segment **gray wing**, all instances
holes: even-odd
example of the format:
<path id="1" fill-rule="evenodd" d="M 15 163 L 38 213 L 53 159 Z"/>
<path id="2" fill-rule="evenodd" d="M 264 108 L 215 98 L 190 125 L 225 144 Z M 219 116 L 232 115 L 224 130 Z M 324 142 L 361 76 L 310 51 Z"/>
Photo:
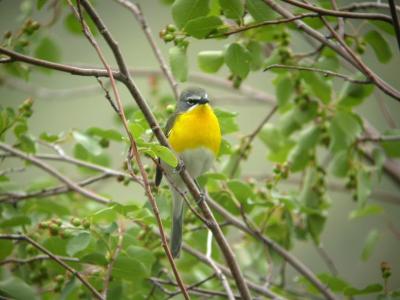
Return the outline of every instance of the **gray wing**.
<path id="1" fill-rule="evenodd" d="M 180 114 L 174 113 L 168 120 L 166 125 L 164 129 L 164 133 L 168 138 L 171 129 L 173 126 L 177 117 Z M 162 180 L 162 176 L 163 176 L 162 170 L 160 166 L 161 160 L 160 162 L 160 158 L 158 158 L 158 164 L 156 170 L 155 181 L 155 185 L 158 186 L 159 186 Z"/>

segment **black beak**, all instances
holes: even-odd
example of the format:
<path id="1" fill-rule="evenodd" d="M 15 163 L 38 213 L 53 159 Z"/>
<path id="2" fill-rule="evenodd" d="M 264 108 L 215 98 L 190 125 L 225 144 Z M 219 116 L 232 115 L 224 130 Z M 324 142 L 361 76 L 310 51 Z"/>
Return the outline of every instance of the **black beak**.
<path id="1" fill-rule="evenodd" d="M 202 98 L 198 100 L 198 104 L 200 104 L 200 105 L 209 103 L 209 100 L 206 98 Z"/>

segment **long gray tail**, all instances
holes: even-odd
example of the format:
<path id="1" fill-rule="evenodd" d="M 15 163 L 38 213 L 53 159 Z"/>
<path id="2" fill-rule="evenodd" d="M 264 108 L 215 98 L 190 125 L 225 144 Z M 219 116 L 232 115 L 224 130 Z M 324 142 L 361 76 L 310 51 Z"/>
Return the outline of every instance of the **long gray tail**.
<path id="1" fill-rule="evenodd" d="M 180 253 L 182 242 L 182 233 L 183 219 L 184 205 L 184 201 L 181 195 L 177 191 L 173 191 L 172 223 L 172 227 L 170 239 L 170 246 L 172 254 L 174 258 L 178 258 Z"/>

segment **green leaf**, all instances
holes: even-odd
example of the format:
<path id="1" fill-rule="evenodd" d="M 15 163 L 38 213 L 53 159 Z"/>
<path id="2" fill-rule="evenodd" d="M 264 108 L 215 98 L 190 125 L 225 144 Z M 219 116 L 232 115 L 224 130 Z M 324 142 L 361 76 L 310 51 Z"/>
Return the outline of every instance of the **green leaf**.
<path id="1" fill-rule="evenodd" d="M 24 123 L 20 123 L 14 127 L 14 133 L 17 138 L 19 138 L 23 135 L 27 133 L 28 129 L 28 127 L 26 123 L 26 122 L 22 122 Z"/>
<path id="2" fill-rule="evenodd" d="M 37 0 L 36 4 L 36 8 L 39 10 L 41 10 L 43 7 L 48 1 L 49 0 Z"/>
<path id="3" fill-rule="evenodd" d="M 378 230 L 374 229 L 369 232 L 367 237 L 364 243 L 364 246 L 362 252 L 361 257 L 363 261 L 367 261 L 369 259 L 373 252 L 378 242 L 379 238 L 379 234 Z"/>
<path id="4" fill-rule="evenodd" d="M 331 140 L 330 148 L 332 152 L 336 153 L 342 150 L 346 150 L 356 139 L 362 131 L 362 128 L 359 117 L 354 114 L 350 112 L 342 111 L 338 111 L 332 120 L 329 129 L 329 133 Z"/>
<path id="5" fill-rule="evenodd" d="M 250 68 L 250 64 L 251 56 L 248 50 L 239 43 L 230 44 L 225 53 L 225 62 L 226 64 L 234 75 L 238 76 L 243 79 L 248 75 Z"/>
<path id="6" fill-rule="evenodd" d="M 176 79 L 181 82 L 185 82 L 187 80 L 188 72 L 188 60 L 187 56 L 186 49 L 182 48 L 183 47 L 174 46 L 169 49 L 169 60 L 171 68 L 171 70 Z"/>
<path id="7" fill-rule="evenodd" d="M 44 37 L 39 43 L 39 44 L 36 48 L 34 53 L 35 57 L 41 59 L 49 61 L 56 62 L 60 61 L 61 55 L 61 50 L 53 40 L 47 37 Z"/>
<path id="8" fill-rule="evenodd" d="M 354 296 L 365 295 L 370 294 L 377 293 L 383 290 L 383 289 L 382 285 L 378 284 L 372 284 L 362 289 L 358 289 L 353 287 L 349 287 L 345 289 L 344 294 L 347 296 Z"/>
<path id="9" fill-rule="evenodd" d="M 239 180 L 231 180 L 227 182 L 227 184 L 229 188 L 233 193 L 240 203 L 246 206 L 252 202 L 250 201 L 254 201 L 255 196 L 253 191 L 249 185 Z"/>
<path id="10" fill-rule="evenodd" d="M 263 65 L 263 61 L 264 57 L 263 53 L 263 49 L 262 44 L 258 42 L 253 40 L 248 43 L 246 47 L 249 52 L 251 57 L 250 64 L 250 68 L 253 70 L 260 70 Z"/>
<path id="11" fill-rule="evenodd" d="M 168 148 L 164 146 L 157 144 L 150 144 L 150 149 L 159 157 L 165 162 L 169 165 L 173 167 L 177 167 L 178 163 L 178 160 L 175 154 Z"/>
<path id="12" fill-rule="evenodd" d="M 400 157 L 400 140 L 398 141 L 389 141 L 381 142 L 381 144 L 385 152 L 389 157 L 398 158 Z M 400 135 L 400 129 L 392 129 L 385 131 L 383 135 L 385 137 L 395 136 L 399 137 Z"/>
<path id="13" fill-rule="evenodd" d="M 343 150 L 335 154 L 329 165 L 329 169 L 332 174 L 337 177 L 345 177 L 350 169 L 350 165 L 349 154 L 347 150 Z"/>
<path id="14" fill-rule="evenodd" d="M 321 134 L 321 131 L 319 127 L 310 127 L 303 132 L 300 136 L 299 140 L 297 144 L 291 152 L 288 159 L 290 163 L 291 169 L 294 173 L 295 172 L 299 171 L 305 168 L 313 156 Z"/>
<path id="15" fill-rule="evenodd" d="M 260 0 L 247 0 L 246 2 L 246 6 L 248 11 L 255 21 L 261 21 L 270 20 L 274 18 L 275 14 L 272 10 L 264 1 Z"/>
<path id="16" fill-rule="evenodd" d="M 77 131 L 73 131 L 73 136 L 76 142 L 83 146 L 87 151 L 93 155 L 99 155 L 102 153 L 102 149 L 97 140 L 96 140 L 92 137 L 86 134 Z"/>
<path id="17" fill-rule="evenodd" d="M 31 220 L 30 218 L 26 216 L 21 215 L 19 216 L 15 216 L 5 220 L 2 220 L 0 223 L 0 227 L 4 228 L 11 227 L 16 227 L 20 226 L 29 225 L 31 224 Z"/>
<path id="18" fill-rule="evenodd" d="M 214 111 L 218 119 L 220 126 L 222 135 L 226 135 L 231 133 L 236 132 L 240 129 L 236 121 L 237 113 L 230 112 L 222 110 L 223 109 L 215 108 Z"/>
<path id="19" fill-rule="evenodd" d="M 51 143 L 55 142 L 60 138 L 59 135 L 52 134 L 46 133 L 48 132 L 45 132 L 41 133 L 39 137 L 40 139 L 48 142 Z"/>
<path id="20" fill-rule="evenodd" d="M 275 81 L 274 79 L 274 84 L 276 84 L 276 90 L 277 102 L 280 109 L 285 108 L 293 94 L 294 88 L 294 82 L 289 75 L 283 74 L 285 75 L 278 76 Z"/>
<path id="21" fill-rule="evenodd" d="M 358 209 L 352 211 L 349 216 L 349 219 L 353 219 L 363 217 L 374 215 L 377 215 L 383 213 L 384 210 L 382 206 L 375 204 L 369 204 L 371 205 L 366 205 Z"/>
<path id="22" fill-rule="evenodd" d="M 199 68 L 203 71 L 207 73 L 216 73 L 224 63 L 224 55 L 222 51 L 202 51 L 198 53 L 198 55 L 197 60 Z"/>
<path id="23" fill-rule="evenodd" d="M 301 77 L 309 87 L 314 95 L 318 97 L 324 104 L 329 103 L 331 99 L 332 89 L 331 84 L 319 74 L 309 71 L 300 71 L 300 75 Z"/>
<path id="24" fill-rule="evenodd" d="M 98 137 L 116 141 L 119 142 L 123 141 L 123 137 L 119 131 L 112 129 L 105 129 L 94 127 L 92 127 L 87 130 L 86 131 L 87 134 L 93 136 L 98 136 Z"/>
<path id="25" fill-rule="evenodd" d="M 65 17 L 64 22 L 64 27 L 71 33 L 77 35 L 82 36 L 82 27 L 79 20 L 77 19 L 73 13 L 70 13 Z M 83 13 L 84 19 L 90 30 L 93 34 L 93 35 L 97 35 L 97 30 L 95 25 L 90 17 L 84 12 Z"/>
<path id="26" fill-rule="evenodd" d="M 267 158 L 273 162 L 281 163 L 285 162 L 290 151 L 295 144 L 295 143 L 286 136 L 277 128 L 271 124 L 266 124 L 260 132 L 258 136 L 261 140 L 268 148 L 270 151 Z"/>
<path id="27" fill-rule="evenodd" d="M 356 177 L 357 183 L 357 192 L 356 190 L 357 196 L 357 200 L 359 204 L 359 207 L 363 207 L 371 193 L 372 187 L 371 178 L 371 174 L 365 170 L 361 169 L 357 171 L 357 179 Z"/>
<path id="28" fill-rule="evenodd" d="M 0 240 L 0 260 L 2 260 L 11 254 L 13 250 L 13 245 L 12 241 L 8 240 Z"/>
<path id="29" fill-rule="evenodd" d="M 215 16 L 204 16 L 206 17 L 201 17 L 191 20 L 187 22 L 184 28 L 184 31 L 189 35 L 194 37 L 198 39 L 202 39 L 206 37 L 215 30 L 221 25 L 222 25 L 222 22 L 220 18 Z"/>
<path id="30" fill-rule="evenodd" d="M 364 40 L 371 46 L 374 52 L 380 63 L 388 63 L 392 57 L 392 54 L 390 46 L 387 42 L 379 32 L 375 30 L 371 30 L 364 36 Z"/>
<path id="31" fill-rule="evenodd" d="M 322 283 L 326 284 L 332 291 L 337 293 L 339 292 L 343 292 L 349 285 L 346 281 L 341 278 L 325 273 L 321 273 L 323 274 L 318 274 L 318 278 L 320 279 Z"/>
<path id="32" fill-rule="evenodd" d="M 29 136 L 24 134 L 20 136 L 19 137 L 19 141 L 18 148 L 25 152 L 30 153 L 36 153 L 36 145 L 35 141 Z"/>
<path id="33" fill-rule="evenodd" d="M 176 0 L 172 6 L 172 16 L 176 24 L 179 28 L 183 28 L 187 22 L 191 20 L 202 16 L 206 16 L 209 12 L 209 0 Z"/>
<path id="34" fill-rule="evenodd" d="M 107 259 L 105 258 L 103 254 L 96 252 L 92 253 L 90 253 L 80 258 L 80 260 L 81 262 L 90 264 L 97 265 L 106 266 L 108 263 Z"/>
<path id="35" fill-rule="evenodd" d="M 372 84 L 359 84 L 347 82 L 344 87 L 340 98 L 339 105 L 346 107 L 351 107 L 360 105 L 368 96 L 372 94 L 374 87 Z M 360 79 L 363 77 L 361 76 L 360 76 L 355 77 Z"/>
<path id="36" fill-rule="evenodd" d="M 66 251 L 68 255 L 72 256 L 81 251 L 87 248 L 90 242 L 91 236 L 88 232 L 82 232 L 80 233 L 69 240 L 66 247 Z"/>
<path id="37" fill-rule="evenodd" d="M 33 288 L 19 278 L 15 277 L 9 277 L 4 280 L 0 281 L 0 291 L 13 299 L 18 300 L 23 300 L 30 299 L 34 300 L 38 299 L 36 292 Z"/>
<path id="38" fill-rule="evenodd" d="M 307 227 L 310 234 L 314 241 L 318 244 L 320 243 L 320 236 L 324 228 L 324 226 L 326 222 L 326 216 L 319 214 L 309 214 L 306 219 Z"/>
<path id="39" fill-rule="evenodd" d="M 223 13 L 227 18 L 234 19 L 236 20 L 241 18 L 243 16 L 244 12 L 244 8 L 243 4 L 241 0 L 219 0 L 220 5 L 223 11 Z"/>

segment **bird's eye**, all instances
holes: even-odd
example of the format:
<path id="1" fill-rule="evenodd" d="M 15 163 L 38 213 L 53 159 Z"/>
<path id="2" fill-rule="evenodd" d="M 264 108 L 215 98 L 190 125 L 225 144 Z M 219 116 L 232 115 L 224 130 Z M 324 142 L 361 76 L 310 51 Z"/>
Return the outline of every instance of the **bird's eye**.
<path id="1" fill-rule="evenodd" d="M 197 103 L 196 100 L 192 99 L 188 99 L 187 102 L 187 103 L 191 105 L 195 105 Z"/>

